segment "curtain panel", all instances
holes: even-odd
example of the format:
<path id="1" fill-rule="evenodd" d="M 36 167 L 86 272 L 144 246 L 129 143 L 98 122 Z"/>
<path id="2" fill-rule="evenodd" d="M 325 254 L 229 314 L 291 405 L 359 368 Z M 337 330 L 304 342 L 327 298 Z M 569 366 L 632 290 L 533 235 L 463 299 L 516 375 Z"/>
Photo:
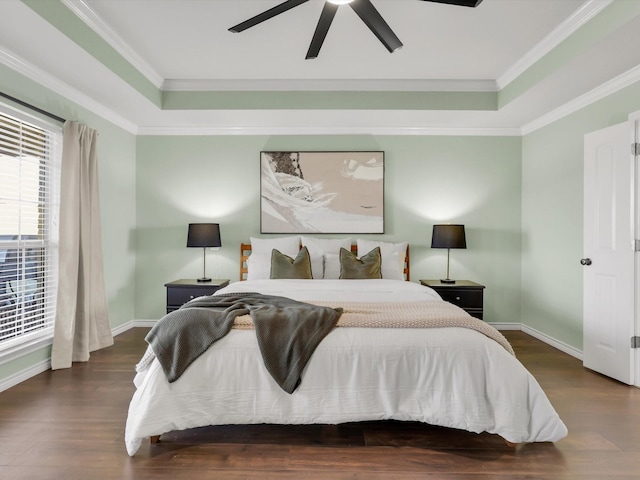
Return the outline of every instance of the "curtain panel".
<path id="1" fill-rule="evenodd" d="M 74 361 L 88 361 L 91 352 L 114 344 L 110 328 L 104 282 L 99 200 L 97 151 L 97 132 L 84 125 L 68 120 L 63 127 L 63 149 L 61 170 L 59 243 L 59 278 L 54 335 L 51 360 L 52 369 L 69 368 Z"/>

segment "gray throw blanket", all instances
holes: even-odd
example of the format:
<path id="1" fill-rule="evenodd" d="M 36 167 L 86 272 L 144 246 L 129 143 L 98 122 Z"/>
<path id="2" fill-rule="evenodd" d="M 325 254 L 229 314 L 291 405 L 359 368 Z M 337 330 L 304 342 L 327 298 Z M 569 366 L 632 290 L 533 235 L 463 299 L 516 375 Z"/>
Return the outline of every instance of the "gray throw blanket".
<path id="1" fill-rule="evenodd" d="M 253 320 L 259 347 L 267 370 L 282 389 L 291 394 L 300 384 L 302 371 L 318 344 L 335 326 L 342 313 L 342 308 L 321 307 L 278 296 L 264 295 L 257 293 L 231 293 L 198 298 L 184 304 L 181 308 L 166 315 L 152 328 L 145 338 L 161 365 L 168 381 L 172 383 L 180 377 L 189 365 L 210 347 L 213 343 L 226 335 L 232 327 L 236 316 L 250 314 Z"/>

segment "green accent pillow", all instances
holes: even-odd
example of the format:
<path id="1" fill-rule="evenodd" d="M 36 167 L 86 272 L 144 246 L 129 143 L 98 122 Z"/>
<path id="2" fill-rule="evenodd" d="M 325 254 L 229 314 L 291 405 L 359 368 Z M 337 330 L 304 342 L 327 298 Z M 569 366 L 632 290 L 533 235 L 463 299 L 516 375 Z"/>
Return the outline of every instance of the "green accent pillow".
<path id="1" fill-rule="evenodd" d="M 306 247 L 302 247 L 294 260 L 276 249 L 272 249 L 270 279 L 312 279 L 311 263 L 309 253 Z"/>
<path id="2" fill-rule="evenodd" d="M 355 254 L 343 248 L 340 249 L 340 279 L 381 279 L 381 256 L 380 247 L 377 247 L 372 250 L 358 259 Z"/>

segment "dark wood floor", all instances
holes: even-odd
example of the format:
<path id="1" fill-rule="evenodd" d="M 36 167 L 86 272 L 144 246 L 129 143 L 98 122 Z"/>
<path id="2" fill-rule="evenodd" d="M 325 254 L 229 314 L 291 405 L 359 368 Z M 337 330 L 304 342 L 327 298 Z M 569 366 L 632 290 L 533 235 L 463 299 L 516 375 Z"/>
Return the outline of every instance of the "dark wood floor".
<path id="1" fill-rule="evenodd" d="M 163 436 L 160 444 L 151 445 L 146 441 L 134 458 L 127 456 L 124 445 L 124 426 L 129 402 L 134 390 L 132 369 L 145 348 L 143 338 L 147 329 L 133 329 L 117 337 L 114 347 L 93 353 L 90 363 L 74 364 L 73 369 L 43 373 L 7 391 L 0 393 L 0 479 L 70 479 L 94 480 L 127 479 L 290 479 L 512 479 L 640 479 L 640 390 L 623 385 L 584 369 L 580 362 L 520 332 L 505 332 L 525 366 L 535 375 L 569 429 L 569 436 L 556 444 L 526 444 L 510 450 L 499 437 L 487 434 L 480 435 L 414 423 L 378 422 L 332 426 L 234 426 L 204 428 Z"/>

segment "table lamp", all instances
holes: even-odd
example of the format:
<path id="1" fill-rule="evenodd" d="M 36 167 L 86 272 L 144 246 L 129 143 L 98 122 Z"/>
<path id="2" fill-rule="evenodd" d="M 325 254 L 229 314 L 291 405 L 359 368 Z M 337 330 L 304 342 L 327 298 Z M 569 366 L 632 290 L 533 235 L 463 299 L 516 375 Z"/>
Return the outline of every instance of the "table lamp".
<path id="1" fill-rule="evenodd" d="M 431 248 L 447 248 L 447 274 L 445 279 L 440 279 L 441 283 L 454 284 L 456 281 L 449 278 L 450 259 L 450 249 L 466 249 L 466 241 L 464 225 L 456 224 L 445 224 L 441 225 L 433 225 Z"/>
<path id="2" fill-rule="evenodd" d="M 203 247 L 203 276 L 197 279 L 198 282 L 210 282 L 211 278 L 206 277 L 206 247 L 221 247 L 221 241 L 219 224 L 215 223 L 190 223 L 188 229 L 187 247 Z"/>

